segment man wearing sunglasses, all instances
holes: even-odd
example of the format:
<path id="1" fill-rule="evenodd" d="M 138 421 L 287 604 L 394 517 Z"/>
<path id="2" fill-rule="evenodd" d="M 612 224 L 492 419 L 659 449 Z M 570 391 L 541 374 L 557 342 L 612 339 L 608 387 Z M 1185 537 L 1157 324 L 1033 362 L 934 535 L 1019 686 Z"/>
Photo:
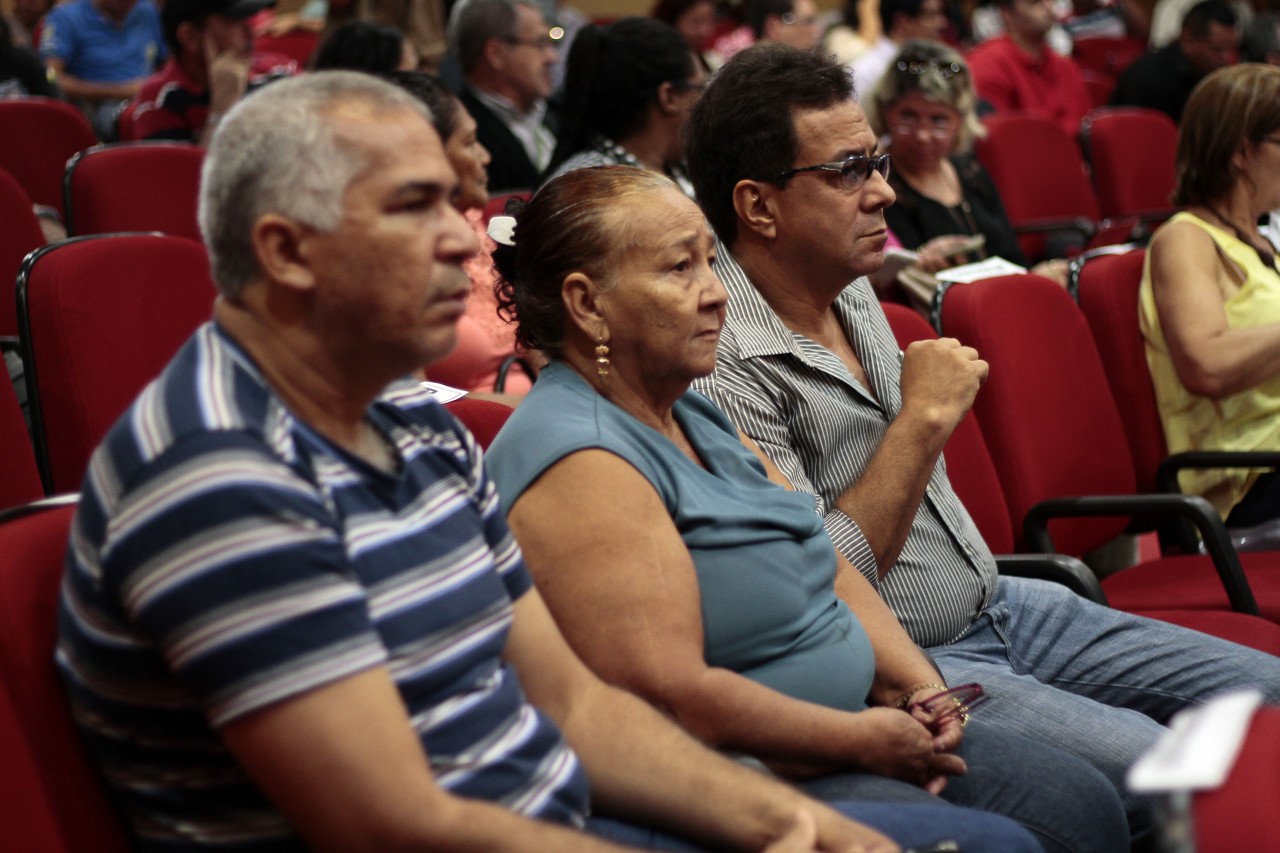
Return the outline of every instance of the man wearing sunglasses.
<path id="1" fill-rule="evenodd" d="M 948 683 L 980 682 L 992 698 L 973 721 L 1028 740 L 1051 757 L 1026 752 L 1022 759 L 1042 763 L 1046 791 L 1085 762 L 1106 776 L 1116 796 L 1124 796 L 1126 770 L 1152 744 L 1173 712 L 1234 688 L 1255 687 L 1280 702 L 1280 659 L 1205 635 L 1098 606 L 1053 583 L 997 576 L 993 558 L 946 477 L 940 455 L 947 438 L 971 405 L 988 371 L 977 352 L 953 339 L 917 343 L 902 355 L 865 276 L 880 268 L 886 237 L 883 210 L 894 202 L 888 169 L 841 67 L 827 59 L 774 45 L 745 50 L 716 73 L 686 126 L 688 164 L 699 202 L 722 243 L 716 267 L 730 294 L 714 375 L 695 383 L 768 455 L 798 490 L 811 493 L 837 549 L 873 583 L 914 641 L 927 650 Z M 1125 796 L 1132 831 L 1137 838 L 1151 828 L 1145 805 Z M 1079 827 L 1091 819 L 1076 812 L 1068 822 Z M 1074 849 L 1101 849 L 1077 841 Z"/>

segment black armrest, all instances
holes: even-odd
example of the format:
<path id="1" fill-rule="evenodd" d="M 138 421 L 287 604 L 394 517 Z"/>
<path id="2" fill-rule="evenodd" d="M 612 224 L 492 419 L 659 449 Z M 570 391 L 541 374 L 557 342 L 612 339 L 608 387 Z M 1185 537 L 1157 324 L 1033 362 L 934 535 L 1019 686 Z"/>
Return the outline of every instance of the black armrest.
<path id="1" fill-rule="evenodd" d="M 1041 233 L 1057 231 L 1075 231 L 1087 238 L 1093 235 L 1097 229 L 1097 223 L 1086 217 L 1064 217 L 1047 219 L 1031 220 L 1014 225 L 1014 231 L 1018 234 Z"/>
<path id="2" fill-rule="evenodd" d="M 1000 575 L 1047 580 L 1062 584 L 1081 596 L 1103 606 L 1109 606 L 1106 596 L 1095 574 L 1081 560 L 1062 554 L 1039 553 L 1033 554 L 999 555 L 994 558 Z"/>
<path id="3" fill-rule="evenodd" d="M 1280 451 L 1241 451 L 1197 450 L 1178 453 L 1165 458 L 1158 466 L 1156 474 L 1157 488 L 1162 492 L 1176 494 L 1182 493 L 1178 478 L 1180 471 L 1194 469 L 1219 469 L 1242 468 L 1251 469 L 1280 467 Z M 1198 541 L 1194 530 L 1183 520 L 1179 520 L 1172 531 L 1165 531 L 1176 535 L 1176 540 L 1172 540 L 1187 553 L 1197 553 Z"/>
<path id="4" fill-rule="evenodd" d="M 1055 498 L 1038 503 L 1029 510 L 1024 520 L 1024 534 L 1029 550 L 1049 553 L 1054 550 L 1047 526 L 1050 519 L 1059 517 L 1134 516 L 1157 518 L 1180 518 L 1191 522 L 1199 532 L 1233 609 L 1239 612 L 1258 615 L 1257 605 L 1237 555 L 1216 512 L 1203 497 L 1157 493 L 1153 495 L 1099 496 Z"/>
<path id="5" fill-rule="evenodd" d="M 1181 470 L 1218 468 L 1222 469 L 1239 468 L 1251 469 L 1266 468 L 1280 468 L 1280 451 L 1241 451 L 1197 450 L 1173 454 L 1162 461 L 1158 467 L 1156 475 L 1157 485 L 1161 491 L 1174 494 L 1182 492 L 1178 483 L 1178 475 Z"/>

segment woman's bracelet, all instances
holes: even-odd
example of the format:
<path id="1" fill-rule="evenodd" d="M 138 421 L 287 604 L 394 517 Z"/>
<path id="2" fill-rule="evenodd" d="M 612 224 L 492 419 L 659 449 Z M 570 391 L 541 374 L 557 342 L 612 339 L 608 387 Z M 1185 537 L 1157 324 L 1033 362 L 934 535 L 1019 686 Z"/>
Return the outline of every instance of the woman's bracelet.
<path id="1" fill-rule="evenodd" d="M 894 705 L 897 709 L 905 710 L 916 693 L 928 689 L 935 689 L 944 692 L 947 688 L 945 684 L 933 683 L 921 683 L 913 686 L 900 696 Z"/>

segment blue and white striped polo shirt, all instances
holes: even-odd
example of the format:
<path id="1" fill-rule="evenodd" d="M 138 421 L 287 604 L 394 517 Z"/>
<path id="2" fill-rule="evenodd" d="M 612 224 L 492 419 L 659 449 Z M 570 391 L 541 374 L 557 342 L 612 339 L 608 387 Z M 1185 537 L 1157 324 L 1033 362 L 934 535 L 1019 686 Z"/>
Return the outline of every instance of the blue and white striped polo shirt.
<path id="1" fill-rule="evenodd" d="M 212 324 L 202 327 L 118 423 L 93 457 L 73 530 L 62 599 L 58 660 L 82 733 L 148 849 L 283 849 L 300 845 L 291 829 L 242 772 L 217 735 L 217 729 L 253 711 L 379 665 L 390 669 L 440 785 L 459 795 L 498 802 L 527 815 L 580 825 L 587 809 L 586 775 L 554 724 L 525 700 L 512 670 L 501 661 L 515 602 L 532 584 L 470 434 L 414 383 L 393 384 L 369 409 L 368 420 L 395 445 L 401 463 L 395 475 L 381 472 L 342 451 L 294 419 L 243 352 Z"/>

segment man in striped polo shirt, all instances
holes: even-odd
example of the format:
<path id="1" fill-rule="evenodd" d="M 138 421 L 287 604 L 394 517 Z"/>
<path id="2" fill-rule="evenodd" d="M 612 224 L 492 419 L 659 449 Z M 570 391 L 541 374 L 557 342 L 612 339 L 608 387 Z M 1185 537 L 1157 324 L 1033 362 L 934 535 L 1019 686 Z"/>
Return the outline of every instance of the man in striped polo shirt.
<path id="1" fill-rule="evenodd" d="M 695 384 L 768 454 L 797 489 L 813 494 L 835 546 L 873 583 L 915 641 L 928 650 L 949 683 L 981 682 L 993 698 L 983 709 L 984 719 L 1085 759 L 1102 771 L 1124 795 L 1126 769 L 1155 742 L 1172 713 L 1231 689 L 1260 688 L 1271 702 L 1280 701 L 1280 659 L 1203 634 L 1095 605 L 1054 583 L 997 576 L 993 558 L 947 479 L 940 455 L 950 433 L 972 404 L 988 368 L 975 351 L 950 338 L 914 346 L 903 358 L 866 277 L 880 267 L 887 235 L 883 212 L 896 198 L 886 179 L 890 168 L 841 68 L 824 57 L 766 45 L 740 53 L 716 74 L 693 111 L 687 130 L 687 159 L 699 202 L 722 243 L 716 268 L 730 294 L 714 375 Z M 1135 836 L 1149 827 L 1148 809 L 1127 796 Z"/>
<path id="2" fill-rule="evenodd" d="M 110 433 L 92 459 L 70 544 L 57 657 L 80 727 L 144 850 L 406 849 L 551 850 L 617 849 L 603 838 L 657 844 L 650 829 L 589 816 L 589 804 L 603 812 L 740 848 L 893 850 L 885 837 L 698 745 L 638 700 L 597 681 L 568 650 L 531 583 L 471 437 L 415 383 L 398 380 L 448 351 L 470 287 L 460 263 L 477 249 L 473 231 L 449 203 L 457 182 L 423 107 L 399 90 L 368 76 L 336 72 L 277 82 L 237 104 L 218 131 L 206 162 L 199 213 L 220 295 L 212 322 L 199 330 Z M 693 849 L 665 835 L 670 849 Z"/>

